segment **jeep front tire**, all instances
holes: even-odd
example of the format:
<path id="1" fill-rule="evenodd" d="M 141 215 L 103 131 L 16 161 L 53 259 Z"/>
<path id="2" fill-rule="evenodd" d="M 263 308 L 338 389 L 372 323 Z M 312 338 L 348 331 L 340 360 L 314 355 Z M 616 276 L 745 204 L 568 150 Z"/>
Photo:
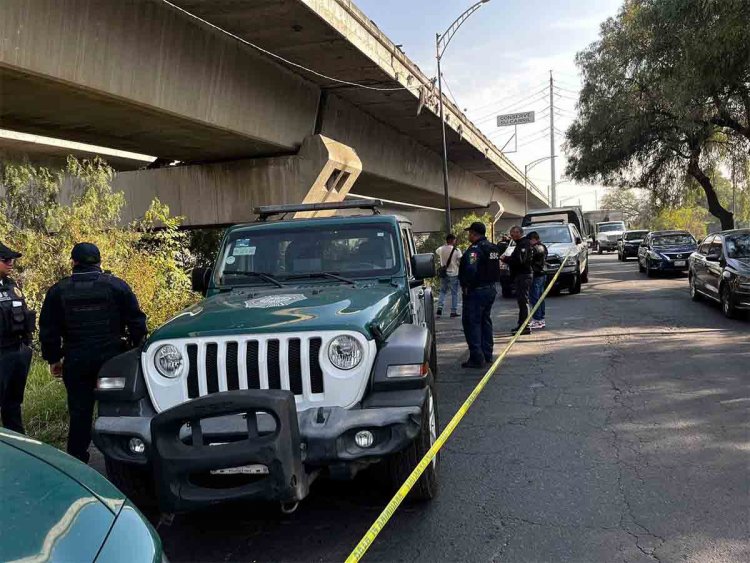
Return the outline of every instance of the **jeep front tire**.
<path id="1" fill-rule="evenodd" d="M 432 386 L 428 386 L 428 394 L 422 411 L 420 432 L 416 438 L 406 449 L 391 456 L 386 462 L 389 487 L 394 493 L 400 488 L 414 469 L 436 440 L 439 432 L 437 403 L 435 399 Z M 440 462 L 440 454 L 438 453 L 422 474 L 412 489 L 407 498 L 416 501 L 427 501 L 435 497 L 438 491 L 438 477 L 437 473 Z"/>

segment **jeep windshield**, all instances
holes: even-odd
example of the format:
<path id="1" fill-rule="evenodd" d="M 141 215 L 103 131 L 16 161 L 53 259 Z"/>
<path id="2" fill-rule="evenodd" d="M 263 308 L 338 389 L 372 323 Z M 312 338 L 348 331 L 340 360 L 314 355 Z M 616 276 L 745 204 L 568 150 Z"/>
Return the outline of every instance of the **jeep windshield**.
<path id="1" fill-rule="evenodd" d="M 317 224 L 290 224 L 286 227 L 251 227 L 234 231 L 230 234 L 223 247 L 215 274 L 215 283 L 221 287 L 276 283 L 299 283 L 306 280 L 315 280 L 351 282 L 349 278 L 390 276 L 400 272 L 400 260 L 394 228 L 387 224 L 351 224 L 322 228 Z"/>
<path id="2" fill-rule="evenodd" d="M 696 242 L 692 235 L 685 233 L 686 234 L 677 233 L 679 234 L 658 235 L 653 237 L 652 244 L 654 246 L 660 247 L 669 246 L 687 246 L 694 245 Z"/>
<path id="3" fill-rule="evenodd" d="M 624 234 L 624 240 L 628 241 L 641 240 L 647 235 L 649 231 L 635 231 L 629 232 Z"/>
<path id="4" fill-rule="evenodd" d="M 574 243 L 568 226 L 540 226 L 528 227 L 527 232 L 535 231 L 539 234 L 541 242 L 546 245 L 564 243 Z"/>
<path id="5" fill-rule="evenodd" d="M 732 235 L 726 237 L 726 244 L 729 258 L 737 259 L 746 258 L 750 258 L 750 233 L 744 233 L 742 234 Z"/>

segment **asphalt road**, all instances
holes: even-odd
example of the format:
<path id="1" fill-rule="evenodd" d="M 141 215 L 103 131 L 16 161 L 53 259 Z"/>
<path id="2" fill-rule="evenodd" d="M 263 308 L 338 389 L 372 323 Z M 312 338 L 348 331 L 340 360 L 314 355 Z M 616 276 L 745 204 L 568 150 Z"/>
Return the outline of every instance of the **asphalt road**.
<path id="1" fill-rule="evenodd" d="M 402 506 L 368 553 L 365 561 L 750 561 L 750 321 L 727 321 L 716 306 L 690 302 L 686 276 L 646 279 L 632 261 L 624 265 L 609 255 L 591 259 L 591 281 L 578 296 L 561 295 L 548 301 L 547 328 L 521 340 L 446 446 L 442 458 L 440 495 L 430 504 Z M 350 484 L 319 481 L 294 515 L 282 516 L 271 506 L 247 506 L 177 517 L 172 526 L 159 528 L 170 561 L 342 561 L 383 507 L 385 499 L 365 476 Z M 459 319 L 439 320 L 439 402 L 441 418 L 447 422 L 482 375 L 458 367 L 466 354 Z M 514 325 L 515 302 L 501 299 L 495 306 L 498 349 L 509 340 L 503 334 Z"/>

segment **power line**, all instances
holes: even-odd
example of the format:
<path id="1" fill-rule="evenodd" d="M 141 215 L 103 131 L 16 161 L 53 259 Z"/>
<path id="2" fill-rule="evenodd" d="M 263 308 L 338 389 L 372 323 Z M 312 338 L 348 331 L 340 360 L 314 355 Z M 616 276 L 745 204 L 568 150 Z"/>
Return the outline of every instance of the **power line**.
<path id="1" fill-rule="evenodd" d="M 566 92 L 572 93 L 577 95 L 579 92 L 575 90 L 570 89 L 558 86 L 554 86 L 556 90 L 560 90 Z"/>
<path id="2" fill-rule="evenodd" d="M 519 105 L 530 100 L 531 99 L 546 93 L 548 89 L 542 89 L 530 94 L 525 95 L 514 102 L 497 106 L 496 105 L 492 112 L 484 115 L 485 116 L 490 115 L 494 116 L 498 111 L 502 111 L 507 108 Z"/>
<path id="3" fill-rule="evenodd" d="M 460 108 L 460 106 L 447 81 L 445 77 L 444 73 L 442 73 L 442 79 L 455 105 Z"/>
<path id="4" fill-rule="evenodd" d="M 495 118 L 499 113 L 509 111 L 514 111 L 525 105 L 530 107 L 546 100 L 546 92 L 538 92 L 535 98 L 522 100 L 513 104 L 503 107 L 481 117 L 475 119 L 475 123 L 482 123 Z"/>
<path id="5" fill-rule="evenodd" d="M 501 97 L 494 101 L 480 106 L 473 107 L 468 110 L 471 112 L 475 112 L 491 107 L 493 107 L 499 104 L 505 104 L 507 100 L 513 100 L 522 99 L 529 96 L 525 93 L 517 93 L 519 94 L 510 95 Z M 542 87 L 546 86 L 546 81 L 537 84 L 528 88 L 528 90 L 536 90 Z"/>
<path id="6" fill-rule="evenodd" d="M 324 74 L 289 60 L 260 46 L 234 34 L 192 13 L 176 5 L 168 0 L 160 0 L 165 4 L 198 21 L 236 40 L 288 65 L 299 69 L 329 81 L 354 87 L 376 91 L 390 91 L 411 90 L 411 88 L 401 86 L 401 87 L 384 88 L 365 85 L 336 78 Z"/>

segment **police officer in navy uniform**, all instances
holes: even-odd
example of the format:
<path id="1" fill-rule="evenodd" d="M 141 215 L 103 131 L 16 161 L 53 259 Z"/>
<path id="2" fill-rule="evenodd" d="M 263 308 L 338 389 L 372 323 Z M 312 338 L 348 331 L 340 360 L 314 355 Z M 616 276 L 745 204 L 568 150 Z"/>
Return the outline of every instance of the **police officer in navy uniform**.
<path id="1" fill-rule="evenodd" d="M 71 255 L 73 266 L 72 275 L 61 280 L 47 292 L 40 315 L 40 339 L 43 357 L 50 365 L 50 371 L 56 377 L 61 377 L 66 387 L 70 420 L 67 448 L 68 453 L 84 462 L 88 462 L 94 404 L 94 392 L 98 372 L 104 363 L 113 357 L 140 344 L 146 336 L 146 315 L 141 311 L 136 297 L 125 281 L 102 271 L 99 248 L 90 243 L 79 243 L 74 246 Z"/>
<path id="2" fill-rule="evenodd" d="M 29 311 L 23 294 L 13 279 L 9 277 L 14 265 L 14 261 L 21 257 L 21 253 L 14 251 L 0 242 L 0 419 L 4 428 L 24 434 L 21 408 L 27 379 L 31 363 L 32 353 L 29 347 L 35 324 L 35 314 Z"/>
<path id="3" fill-rule="evenodd" d="M 463 312 L 462 323 L 469 350 L 469 359 L 462 364 L 462 368 L 482 368 L 486 362 L 492 362 L 493 346 L 493 328 L 491 315 L 492 307 L 496 297 L 495 283 L 499 275 L 499 248 L 487 240 L 485 224 L 475 221 L 467 230 L 471 245 L 462 256 L 459 271 L 459 278 L 463 294 Z"/>

